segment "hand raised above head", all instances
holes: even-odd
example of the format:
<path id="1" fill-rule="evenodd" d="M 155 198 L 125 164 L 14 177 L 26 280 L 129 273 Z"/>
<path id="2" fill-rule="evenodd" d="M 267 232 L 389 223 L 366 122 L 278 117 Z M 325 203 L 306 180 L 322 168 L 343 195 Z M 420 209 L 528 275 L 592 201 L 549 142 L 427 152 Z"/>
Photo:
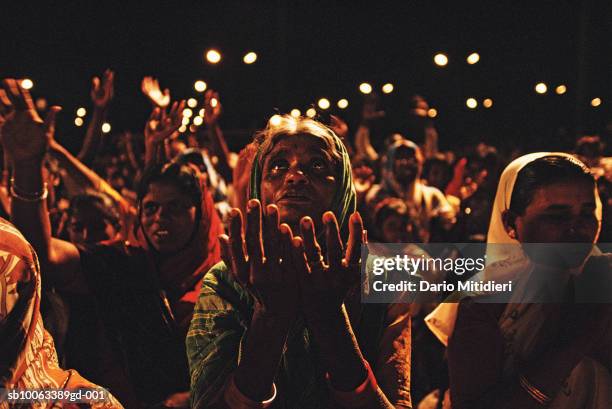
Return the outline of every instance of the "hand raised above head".
<path id="1" fill-rule="evenodd" d="M 271 317 L 292 320 L 297 313 L 298 301 L 297 278 L 291 264 L 290 249 L 293 236 L 291 229 L 287 224 L 280 224 L 278 209 L 275 205 L 267 205 L 262 226 L 262 211 L 260 202 L 254 199 L 248 202 L 247 214 L 246 233 L 243 238 L 243 222 L 242 215 L 239 209 L 233 209 L 230 214 L 230 236 L 222 235 L 220 239 L 224 261 L 234 277 L 255 299 L 255 308 L 258 312 Z"/>
<path id="2" fill-rule="evenodd" d="M 204 123 L 208 126 L 212 126 L 216 124 L 221 115 L 222 107 L 219 99 L 219 95 L 215 90 L 210 89 L 205 93 L 204 106 Z"/>
<path id="3" fill-rule="evenodd" d="M 171 98 L 170 94 L 170 90 L 167 88 L 162 92 L 158 81 L 155 77 L 147 76 L 143 78 L 141 85 L 141 89 L 143 93 L 154 105 L 161 108 L 165 108 L 170 104 Z"/>
<path id="4" fill-rule="evenodd" d="M 58 106 L 52 106 L 43 122 L 37 112 L 28 90 L 21 87 L 20 81 L 13 79 L 3 79 L 4 92 L 0 100 L 2 107 L 4 122 L 2 126 L 2 143 L 6 153 L 13 163 L 20 163 L 34 161 L 41 162 L 54 135 L 56 114 L 62 109 Z"/>
<path id="5" fill-rule="evenodd" d="M 113 97 L 114 91 L 114 72 L 108 68 L 104 73 L 102 80 L 98 76 L 93 77 L 92 82 L 92 86 L 90 95 L 95 107 L 99 109 L 103 109 L 107 107 Z"/>
<path id="6" fill-rule="evenodd" d="M 163 108 L 158 107 L 154 108 L 148 120 L 144 131 L 145 143 L 151 145 L 156 145 L 162 142 L 169 137 L 180 128 L 182 121 L 182 113 L 185 106 L 185 100 L 173 103 L 169 113 Z"/>

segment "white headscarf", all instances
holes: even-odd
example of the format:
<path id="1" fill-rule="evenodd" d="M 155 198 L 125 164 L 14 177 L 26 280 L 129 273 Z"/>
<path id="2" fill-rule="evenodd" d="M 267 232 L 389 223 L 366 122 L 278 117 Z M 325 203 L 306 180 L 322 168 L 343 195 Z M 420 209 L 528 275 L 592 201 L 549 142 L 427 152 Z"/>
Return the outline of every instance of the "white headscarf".
<path id="1" fill-rule="evenodd" d="M 579 165 L 583 165 L 580 161 L 570 154 L 558 152 L 540 152 L 524 155 L 514 160 L 505 168 L 500 178 L 493 206 L 487 238 L 487 244 L 508 244 L 508 246 L 487 246 L 486 256 L 486 268 L 480 274 L 487 281 L 494 277 L 503 280 L 513 279 L 518 274 L 530 270 L 530 262 L 528 258 L 522 251 L 518 241 L 510 236 L 504 226 L 502 216 L 509 210 L 513 191 L 519 172 L 528 164 L 538 159 L 549 156 L 561 156 L 569 159 Z M 430 329 L 444 345 L 448 345 L 448 340 L 454 329 L 458 308 L 458 302 L 446 302 L 441 304 L 424 319 Z M 598 194 L 596 194 L 596 207 L 595 212 L 599 225 L 596 237 L 600 234 L 602 216 L 602 205 Z"/>

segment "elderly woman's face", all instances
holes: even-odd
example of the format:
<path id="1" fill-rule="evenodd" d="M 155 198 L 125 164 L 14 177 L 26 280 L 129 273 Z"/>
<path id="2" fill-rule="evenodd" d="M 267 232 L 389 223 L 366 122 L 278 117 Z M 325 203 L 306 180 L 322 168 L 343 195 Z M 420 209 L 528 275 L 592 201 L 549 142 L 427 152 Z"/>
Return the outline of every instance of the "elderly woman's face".
<path id="1" fill-rule="evenodd" d="M 289 224 L 295 232 L 299 232 L 298 228 L 300 219 L 305 216 L 309 216 L 320 226 L 323 213 L 331 209 L 331 205 L 336 189 L 336 176 L 331 155 L 327 152 L 324 142 L 317 138 L 310 135 L 296 135 L 287 137 L 277 142 L 265 159 L 263 165 L 261 192 L 263 206 L 274 204 L 278 205 L 281 222 Z"/>

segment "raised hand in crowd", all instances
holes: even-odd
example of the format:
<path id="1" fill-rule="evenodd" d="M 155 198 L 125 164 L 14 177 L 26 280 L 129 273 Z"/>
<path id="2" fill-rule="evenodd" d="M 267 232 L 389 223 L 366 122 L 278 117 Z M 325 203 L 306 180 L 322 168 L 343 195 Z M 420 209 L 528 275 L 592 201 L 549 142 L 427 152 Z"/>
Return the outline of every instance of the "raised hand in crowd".
<path id="1" fill-rule="evenodd" d="M 41 163 L 49 145 L 53 138 L 55 127 L 55 116 L 62 108 L 58 106 L 52 106 L 43 122 L 37 112 L 28 90 L 21 87 L 18 80 L 6 78 L 3 82 L 6 98 L 2 98 L 4 124 L 2 128 L 2 143 L 6 153 L 14 167 L 21 163 Z"/>
<path id="2" fill-rule="evenodd" d="M 222 112 L 222 105 L 221 105 L 218 92 L 211 89 L 205 92 L 204 101 L 204 115 L 203 119 L 205 124 L 210 127 L 217 124 Z"/>
<path id="3" fill-rule="evenodd" d="M 208 129 L 209 145 L 200 140 L 200 146 L 207 146 L 210 155 L 218 158 L 216 166 L 217 171 L 221 174 L 226 181 L 231 182 L 233 177 L 231 164 L 232 162 L 230 157 L 232 154 L 228 147 L 219 123 L 219 119 L 222 113 L 222 106 L 220 101 L 218 92 L 214 91 L 213 89 L 209 89 L 205 94 L 204 103 L 204 122 Z"/>
<path id="4" fill-rule="evenodd" d="M 170 90 L 167 88 L 162 92 L 157 79 L 151 76 L 147 76 L 143 78 L 141 85 L 141 89 L 144 95 L 151 101 L 153 105 L 161 108 L 165 108 L 170 104 L 171 98 L 170 94 Z"/>
<path id="5" fill-rule="evenodd" d="M 77 156 L 80 161 L 87 165 L 91 165 L 98 151 L 102 141 L 102 126 L 104 122 L 109 104 L 113 97 L 114 91 L 114 72 L 108 68 L 104 73 L 101 79 L 95 75 L 92 79 L 92 85 L 90 93 L 91 98 L 94 108 L 92 116 L 88 126 L 83 144 L 81 149 Z"/>
<path id="6" fill-rule="evenodd" d="M 372 145 L 370 137 L 370 127 L 373 122 L 384 117 L 386 113 L 378 108 L 378 97 L 375 95 L 369 95 L 364 98 L 361 121 L 355 135 L 355 152 L 357 155 L 364 156 L 371 161 L 376 161 L 379 159 L 379 155 Z"/>
<path id="7" fill-rule="evenodd" d="M 179 102 L 175 101 L 172 105 L 168 113 L 165 108 L 155 107 L 147 121 L 144 132 L 145 142 L 145 167 L 155 163 L 162 163 L 167 160 L 163 144 L 180 128 L 183 115 L 182 114 L 185 104 L 185 100 Z"/>
<path id="8" fill-rule="evenodd" d="M 113 98 L 114 92 L 114 72 L 108 68 L 104 73 L 101 80 L 101 77 L 94 76 L 92 80 L 92 86 L 90 94 L 93 104 L 96 109 L 105 109 Z"/>

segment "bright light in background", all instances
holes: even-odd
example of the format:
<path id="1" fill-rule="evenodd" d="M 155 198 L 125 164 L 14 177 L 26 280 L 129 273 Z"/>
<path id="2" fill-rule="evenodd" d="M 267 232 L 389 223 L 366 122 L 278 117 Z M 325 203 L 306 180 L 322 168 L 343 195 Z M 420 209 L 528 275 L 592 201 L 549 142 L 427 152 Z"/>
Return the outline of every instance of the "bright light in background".
<path id="1" fill-rule="evenodd" d="M 212 108 L 216 107 L 218 105 L 218 101 L 217 98 L 212 98 L 210 102 Z"/>
<path id="2" fill-rule="evenodd" d="M 75 118 L 74 122 L 77 127 L 79 127 L 83 125 L 83 119 L 80 117 L 76 117 L 78 118 Z"/>
<path id="3" fill-rule="evenodd" d="M 364 94 L 370 94 L 372 91 L 372 86 L 368 83 L 364 82 L 359 85 L 359 90 Z"/>
<path id="4" fill-rule="evenodd" d="M 197 127 L 195 125 L 191 125 L 190 124 L 189 129 L 191 133 L 195 133 L 197 131 Z"/>
<path id="5" fill-rule="evenodd" d="M 483 100 L 483 106 L 486 108 L 491 108 L 493 105 L 493 100 L 489 98 L 487 98 Z"/>
<path id="6" fill-rule="evenodd" d="M 477 107 L 478 103 L 476 99 L 472 98 L 468 98 L 466 101 L 466 106 L 471 109 L 473 109 Z"/>
<path id="7" fill-rule="evenodd" d="M 109 133 L 111 130 L 111 125 L 108 123 L 103 123 L 102 128 L 102 132 L 105 133 Z"/>
<path id="8" fill-rule="evenodd" d="M 81 107 L 77 109 L 76 113 L 78 117 L 83 117 L 85 116 L 87 111 L 86 110 L 84 107 Z"/>
<path id="9" fill-rule="evenodd" d="M 541 82 L 539 83 L 537 83 L 535 87 L 535 91 L 539 94 L 543 94 L 547 92 L 547 86 L 545 83 Z"/>
<path id="10" fill-rule="evenodd" d="M 282 121 L 281 115 L 275 114 L 269 120 L 270 125 L 275 127 L 280 125 Z"/>
<path id="11" fill-rule="evenodd" d="M 32 80 L 27 78 L 21 81 L 21 87 L 27 90 L 29 90 L 33 88 L 34 84 Z"/>
<path id="12" fill-rule="evenodd" d="M 479 54 L 474 52 L 467 57 L 467 63 L 471 65 L 476 64 L 480 59 L 480 58 Z"/>
<path id="13" fill-rule="evenodd" d="M 439 66 L 446 66 L 448 63 L 448 58 L 445 54 L 441 53 L 439 53 L 434 56 L 434 63 Z"/>
<path id="14" fill-rule="evenodd" d="M 348 100 L 343 98 L 344 99 L 340 99 L 337 103 L 337 106 L 341 109 L 346 109 L 348 106 L 349 105 Z"/>
<path id="15" fill-rule="evenodd" d="M 590 103 L 591 103 L 591 106 L 596 107 L 600 106 L 602 102 L 602 101 L 599 97 L 592 99 Z"/>
<path id="16" fill-rule="evenodd" d="M 243 58 L 243 62 L 246 64 L 250 64 L 254 63 L 257 59 L 257 54 L 254 52 L 248 52 Z"/>
<path id="17" fill-rule="evenodd" d="M 183 125 L 179 128 L 179 132 L 182 133 L 184 133 L 187 129 L 188 128 L 184 125 Z"/>
<path id="18" fill-rule="evenodd" d="M 306 112 L 306 116 L 310 118 L 314 118 L 316 115 L 316 110 L 313 108 L 309 108 Z"/>
<path id="19" fill-rule="evenodd" d="M 299 109 L 292 109 L 290 113 L 291 116 L 295 118 L 296 118 L 300 117 L 301 113 Z"/>
<path id="20" fill-rule="evenodd" d="M 329 100 L 325 98 L 322 98 L 318 100 L 318 107 L 324 110 L 328 109 L 330 106 L 330 102 Z"/>
<path id="21" fill-rule="evenodd" d="M 190 118 L 188 117 L 183 117 L 182 121 L 182 125 L 186 126 L 187 125 L 190 123 Z"/>
<path id="22" fill-rule="evenodd" d="M 205 113 L 205 109 L 203 107 L 201 110 L 200 108 L 198 115 L 202 117 L 204 117 Z"/>
<path id="23" fill-rule="evenodd" d="M 193 111 L 189 108 L 185 108 L 182 113 L 184 117 L 189 118 L 193 115 Z"/>
<path id="24" fill-rule="evenodd" d="M 206 52 L 206 59 L 209 63 L 214 64 L 218 64 L 221 60 L 221 55 L 218 50 L 212 49 L 211 49 Z"/>
<path id="25" fill-rule="evenodd" d="M 566 93 L 567 89 L 568 88 L 564 85 L 560 85 L 556 87 L 555 91 L 558 95 L 562 95 L 562 94 Z"/>
<path id="26" fill-rule="evenodd" d="M 382 89 L 383 93 L 388 94 L 392 92 L 393 92 L 394 88 L 393 84 L 389 83 L 387 83 L 383 85 Z"/>
<path id="27" fill-rule="evenodd" d="M 187 102 L 188 107 L 193 108 L 195 108 L 197 105 L 197 100 L 194 98 L 189 98 Z"/>
<path id="28" fill-rule="evenodd" d="M 431 108 L 427 111 L 427 115 L 431 118 L 435 118 L 436 117 L 438 113 L 436 109 L 432 108 Z"/>
<path id="29" fill-rule="evenodd" d="M 198 92 L 203 92 L 206 90 L 207 86 L 206 82 L 205 82 L 201 80 L 197 80 L 194 84 L 194 89 Z"/>
<path id="30" fill-rule="evenodd" d="M 203 118 L 200 116 L 198 116 L 194 118 L 193 123 L 196 126 L 198 126 L 202 125 L 203 121 Z"/>

